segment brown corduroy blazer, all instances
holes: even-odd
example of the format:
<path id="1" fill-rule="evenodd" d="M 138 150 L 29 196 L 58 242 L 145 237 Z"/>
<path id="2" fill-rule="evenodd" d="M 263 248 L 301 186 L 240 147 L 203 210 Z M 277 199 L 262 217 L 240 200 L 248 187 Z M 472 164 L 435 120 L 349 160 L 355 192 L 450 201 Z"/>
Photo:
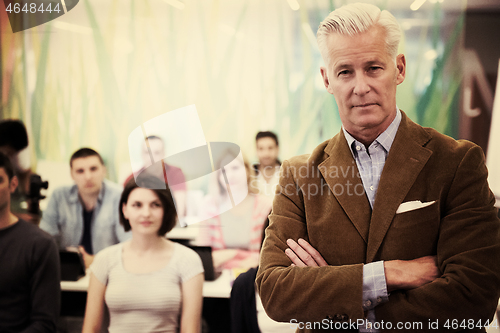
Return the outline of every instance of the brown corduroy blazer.
<path id="1" fill-rule="evenodd" d="M 415 289 L 395 291 L 390 294 L 389 301 L 375 308 L 377 322 L 390 322 L 394 329 L 398 322 L 422 322 L 422 331 L 441 332 L 448 319 L 451 327 L 453 319 L 476 324 L 492 318 L 500 295 L 500 224 L 494 204 L 495 200 L 487 184 L 487 172 L 481 148 L 469 141 L 456 140 L 414 123 L 402 111 L 402 120 L 383 169 L 372 211 L 365 194 L 357 167 L 342 131 L 334 137 L 318 146 L 312 154 L 295 157 L 283 162 L 280 180 L 264 242 L 256 282 L 265 310 L 274 320 L 297 323 L 318 322 L 332 326 L 336 322 L 355 322 L 366 317 L 362 307 L 362 286 L 363 264 L 381 260 L 408 260 L 436 254 L 442 276 L 431 283 Z M 321 253 L 330 266 L 324 267 L 290 267 L 291 262 L 284 253 L 288 239 L 304 238 Z M 396 214 L 401 203 L 418 200 L 424 203 L 435 202 L 426 207 Z M 429 329 L 429 319 L 433 323 L 438 320 L 439 330 Z"/>

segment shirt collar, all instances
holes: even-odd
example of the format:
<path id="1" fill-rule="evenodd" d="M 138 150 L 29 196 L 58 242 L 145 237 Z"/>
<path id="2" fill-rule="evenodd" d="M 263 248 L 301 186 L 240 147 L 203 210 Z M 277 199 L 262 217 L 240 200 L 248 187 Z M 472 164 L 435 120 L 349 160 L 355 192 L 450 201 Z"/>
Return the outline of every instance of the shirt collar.
<path id="1" fill-rule="evenodd" d="M 74 184 L 71 188 L 69 195 L 69 201 L 73 202 L 74 203 L 79 202 L 79 197 L 78 188 L 76 184 Z M 102 184 L 97 200 L 100 204 L 101 203 L 105 193 L 106 182 L 104 181 L 103 180 Z"/>
<path id="2" fill-rule="evenodd" d="M 388 152 L 389 152 L 400 124 L 402 116 L 398 107 L 397 109 L 396 115 L 394 119 L 385 131 L 378 136 L 374 141 L 376 141 Z M 356 151 L 353 147 L 353 142 L 357 140 L 345 130 L 344 126 L 342 126 L 342 129 L 347 142 L 347 143 L 355 157 Z"/>

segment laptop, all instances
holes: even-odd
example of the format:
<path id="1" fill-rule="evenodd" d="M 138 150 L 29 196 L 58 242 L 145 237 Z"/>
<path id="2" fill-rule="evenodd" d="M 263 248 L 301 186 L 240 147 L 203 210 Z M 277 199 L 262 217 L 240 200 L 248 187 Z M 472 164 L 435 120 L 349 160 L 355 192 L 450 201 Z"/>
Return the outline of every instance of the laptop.
<path id="1" fill-rule="evenodd" d="M 73 251 L 69 251 L 61 250 L 59 253 L 60 260 L 61 274 L 61 281 L 76 281 L 85 275 L 85 265 L 82 256 L 79 252 Z"/>

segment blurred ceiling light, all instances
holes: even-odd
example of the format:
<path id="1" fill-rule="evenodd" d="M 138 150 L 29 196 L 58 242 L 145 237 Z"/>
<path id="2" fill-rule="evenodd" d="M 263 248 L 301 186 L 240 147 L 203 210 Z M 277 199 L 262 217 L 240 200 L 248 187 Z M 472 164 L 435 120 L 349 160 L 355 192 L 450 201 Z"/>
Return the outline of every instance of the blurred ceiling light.
<path id="1" fill-rule="evenodd" d="M 86 35 L 90 35 L 92 34 L 92 30 L 91 28 L 71 23 L 68 23 L 60 20 L 56 20 L 52 22 L 52 26 L 58 29 L 69 31 Z"/>
<path id="2" fill-rule="evenodd" d="M 183 10 L 185 8 L 185 4 L 180 1 L 176 0 L 163 0 L 163 1 L 172 6 L 178 9 Z"/>
<path id="3" fill-rule="evenodd" d="M 433 60 L 437 58 L 438 56 L 437 52 L 435 51 L 437 50 L 432 49 L 428 51 L 425 54 L 425 58 L 430 59 L 428 60 Z"/>
<path id="4" fill-rule="evenodd" d="M 426 0 L 416 0 L 410 5 L 410 9 L 414 11 L 416 11 L 424 4 Z"/>
<path id="5" fill-rule="evenodd" d="M 300 6 L 297 0 L 287 0 L 287 1 L 289 5 L 292 10 L 296 11 L 300 9 Z"/>

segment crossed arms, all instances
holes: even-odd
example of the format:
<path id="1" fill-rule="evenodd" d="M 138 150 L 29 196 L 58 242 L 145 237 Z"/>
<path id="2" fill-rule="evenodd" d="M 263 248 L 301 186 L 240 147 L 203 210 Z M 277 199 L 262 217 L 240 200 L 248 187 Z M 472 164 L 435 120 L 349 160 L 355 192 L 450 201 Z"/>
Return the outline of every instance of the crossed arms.
<path id="1" fill-rule="evenodd" d="M 375 308 L 377 321 L 406 322 L 418 321 L 427 323 L 429 319 L 439 319 L 440 326 L 448 319 L 471 319 L 475 321 L 491 319 L 498 301 L 500 281 L 500 269 L 498 259 L 500 255 L 498 220 L 486 180 L 487 174 L 482 153 L 478 147 L 461 145 L 461 159 L 454 166 L 451 162 L 435 172 L 441 161 L 428 162 L 418 177 L 428 178 L 429 185 L 413 189 L 419 195 L 426 195 L 440 204 L 436 209 L 439 218 L 436 225 L 434 214 L 430 220 L 407 221 L 408 225 L 398 229 L 390 228 L 375 260 L 384 260 L 385 276 L 390 295 L 389 301 Z M 281 192 L 276 196 L 263 248 L 256 282 L 264 307 L 271 318 L 280 321 L 320 321 L 326 318 L 346 318 L 352 320 L 363 319 L 365 315 L 362 305 L 363 264 L 365 260 L 366 245 L 334 197 L 317 196 L 311 201 L 303 190 L 284 192 L 288 188 L 304 189 L 303 183 L 312 179 L 302 179 L 285 171 L 296 161 L 284 162 L 280 184 Z M 317 253 L 303 241 L 295 242 L 301 238 L 313 246 Z M 398 253 L 406 260 L 395 260 Z M 410 191 L 408 196 L 415 195 Z"/>
<path id="2" fill-rule="evenodd" d="M 432 281 L 441 275 L 437 266 L 436 256 L 427 256 L 411 260 L 393 260 L 384 262 L 384 267 L 387 289 L 389 292 L 400 289 L 414 289 Z M 306 267 L 317 267 L 328 266 L 328 264 L 317 250 L 312 247 L 306 240 L 299 238 L 298 243 L 291 239 L 286 240 L 289 248 L 285 250 L 285 253 L 292 262 L 291 266 Z"/>

